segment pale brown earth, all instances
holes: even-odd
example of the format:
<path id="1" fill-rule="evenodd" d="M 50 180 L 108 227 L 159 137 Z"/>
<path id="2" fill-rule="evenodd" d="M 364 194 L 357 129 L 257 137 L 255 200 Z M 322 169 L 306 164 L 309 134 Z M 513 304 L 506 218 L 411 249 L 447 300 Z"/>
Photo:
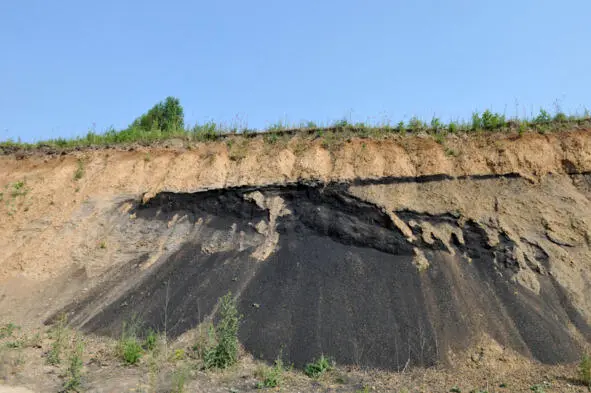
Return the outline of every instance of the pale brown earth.
<path id="1" fill-rule="evenodd" d="M 261 138 L 246 140 L 236 137 L 233 143 L 171 144 L 176 147 L 142 147 L 84 150 L 62 154 L 0 155 L 0 324 L 12 322 L 22 327 L 17 335 L 41 335 L 41 345 L 14 349 L 2 347 L 0 377 L 10 388 L 0 384 L 0 392 L 58 391 L 63 369 L 45 364 L 44 355 L 51 345 L 43 321 L 78 296 L 90 290 L 107 270 L 124 262 L 142 250 L 150 252 L 152 263 L 175 246 L 175 229 L 184 224 L 170 221 L 168 238 L 126 239 L 125 234 L 114 230 L 113 208 L 126 215 L 131 206 L 125 200 L 148 200 L 160 192 L 192 192 L 250 185 L 290 184 L 304 181 L 351 183 L 350 193 L 384 209 L 409 239 L 414 233 L 394 212 L 407 210 L 434 215 L 450 213 L 475 221 L 491 234 L 489 242 L 494 245 L 496 232 L 503 231 L 518 245 L 515 251 L 521 267 L 516 279 L 527 290 L 539 291 L 538 274 L 553 276 L 566 290 L 570 301 L 591 325 L 591 188 L 585 174 L 591 173 L 591 134 L 586 130 L 548 134 L 448 136 L 441 145 L 428 136 L 394 137 L 382 140 L 360 139 L 337 141 L 297 137 L 268 144 Z M 546 392 L 581 392 L 587 389 L 577 384 L 575 365 L 541 365 L 498 345 L 486 336 L 477 346 L 452 356 L 453 364 L 426 370 L 415 369 L 400 373 L 360 370 L 343 365 L 317 383 L 296 372 L 290 373 L 282 391 L 356 392 L 367 386 L 370 391 L 446 392 L 456 384 L 466 392 L 476 388 L 493 392 L 525 392 L 535 385 L 543 385 Z M 110 353 L 113 343 L 89 335 L 85 360 L 86 389 L 94 392 L 137 391 L 145 379 L 148 365 L 132 368 L 120 367 L 118 362 L 105 354 L 104 365 L 93 361 L 99 353 Z M 194 371 L 188 392 L 254 391 L 254 370 L 261 365 L 245 354 L 239 366 L 225 373 Z M 448 245 L 455 228 L 416 221 L 426 239 L 438 239 Z M 499 177 L 475 181 L 473 176 L 514 175 L 527 180 L 528 186 L 514 187 L 507 178 Z M 262 228 L 270 234 L 259 251 L 263 261 L 276 243 L 274 230 Z M 533 243 L 548 255 L 550 267 L 535 266 Z M 168 362 L 159 374 L 165 392 L 176 364 Z M 389 184 L 365 184 L 354 181 L 387 178 L 408 180 Z M 416 180 L 441 175 L 450 177 L 425 183 Z M 416 261 L 418 268 L 429 268 L 418 252 Z M 275 207 L 276 213 L 281 216 L 281 206 Z"/>

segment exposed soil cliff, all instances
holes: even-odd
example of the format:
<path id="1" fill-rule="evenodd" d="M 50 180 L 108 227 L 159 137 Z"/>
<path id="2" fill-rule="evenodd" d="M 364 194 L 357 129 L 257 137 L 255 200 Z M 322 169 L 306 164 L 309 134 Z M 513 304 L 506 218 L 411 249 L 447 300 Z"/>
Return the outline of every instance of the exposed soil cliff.
<path id="1" fill-rule="evenodd" d="M 216 300 L 230 289 L 237 296 L 244 319 L 239 335 L 246 349 L 255 356 L 272 361 L 282 347 L 284 356 L 299 365 L 324 352 L 339 362 L 397 370 L 409 365 L 454 364 L 461 352 L 477 345 L 505 347 L 524 357 L 547 363 L 572 362 L 591 341 L 591 135 L 586 130 L 545 135 L 449 137 L 441 144 L 428 137 L 330 141 L 297 137 L 270 144 L 258 139 L 184 147 L 89 150 L 60 155 L 0 156 L 0 186 L 4 195 L 0 211 L 0 308 L 3 318 L 33 324 L 45 321 L 66 310 L 73 326 L 104 335 L 118 334 L 122 322 L 138 314 L 147 325 L 178 337 L 215 313 Z M 162 310 L 166 309 L 168 325 L 163 326 Z"/>

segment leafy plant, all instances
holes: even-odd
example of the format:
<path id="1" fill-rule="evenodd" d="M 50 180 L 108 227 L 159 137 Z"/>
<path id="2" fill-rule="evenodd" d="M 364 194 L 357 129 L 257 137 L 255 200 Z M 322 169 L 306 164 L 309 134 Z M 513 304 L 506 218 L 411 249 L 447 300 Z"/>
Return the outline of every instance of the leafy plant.
<path id="1" fill-rule="evenodd" d="M 591 358 L 588 354 L 584 354 L 578 366 L 578 374 L 580 381 L 591 389 Z"/>
<path id="2" fill-rule="evenodd" d="M 307 364 L 304 369 L 304 373 L 311 378 L 317 378 L 326 372 L 331 370 L 332 366 L 328 358 L 321 354 L 321 357 L 311 363 Z"/>
<path id="3" fill-rule="evenodd" d="M 449 392 L 454 393 L 461 393 L 461 389 L 459 387 L 455 386 L 451 388 Z"/>
<path id="4" fill-rule="evenodd" d="M 238 312 L 235 299 L 232 296 L 231 292 L 229 292 L 219 300 L 219 313 L 220 319 L 218 323 L 215 327 L 215 339 L 218 343 L 206 351 L 204 356 L 205 368 L 217 368 L 224 369 L 236 363 L 238 359 L 238 351 L 239 347 L 238 336 L 238 330 L 241 318 Z"/>

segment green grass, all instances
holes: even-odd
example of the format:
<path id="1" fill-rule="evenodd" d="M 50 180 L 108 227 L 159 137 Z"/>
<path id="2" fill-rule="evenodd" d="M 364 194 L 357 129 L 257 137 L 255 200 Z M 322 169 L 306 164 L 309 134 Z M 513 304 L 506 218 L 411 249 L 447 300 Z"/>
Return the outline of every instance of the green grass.
<path id="1" fill-rule="evenodd" d="M 568 115 L 558 110 L 553 114 L 541 108 L 538 114 L 525 118 L 508 118 L 504 115 L 487 110 L 481 113 L 475 111 L 469 121 L 452 120 L 448 124 L 435 116 L 428 123 L 417 117 L 412 117 L 407 122 L 401 121 L 397 123 L 382 122 L 378 124 L 362 123 L 352 123 L 345 118 L 326 125 L 318 125 L 313 122 L 305 122 L 290 124 L 284 120 L 274 123 L 265 130 L 252 130 L 243 126 L 218 124 L 210 121 L 204 124 L 184 127 L 183 109 L 177 99 L 169 97 L 166 100 L 157 104 L 145 114 L 139 117 L 128 127 L 121 130 L 109 129 L 102 133 L 90 131 L 84 136 L 69 139 L 59 138 L 30 143 L 17 142 L 10 140 L 0 141 L 0 152 L 10 152 L 26 150 L 45 149 L 67 150 L 95 146 L 110 146 L 132 144 L 149 145 L 170 139 L 177 138 L 189 143 L 203 143 L 227 139 L 230 135 L 240 135 L 244 138 L 250 138 L 262 134 L 266 143 L 274 144 L 282 134 L 294 135 L 298 134 L 323 136 L 328 132 L 347 137 L 354 136 L 380 138 L 396 133 L 404 135 L 425 133 L 435 135 L 439 142 L 445 134 L 489 132 L 522 134 L 526 132 L 538 132 L 543 133 L 563 131 L 579 127 L 591 127 L 591 115 L 587 110 L 581 115 Z M 79 162 L 79 166 L 74 176 L 76 180 L 84 175 L 84 162 Z"/>

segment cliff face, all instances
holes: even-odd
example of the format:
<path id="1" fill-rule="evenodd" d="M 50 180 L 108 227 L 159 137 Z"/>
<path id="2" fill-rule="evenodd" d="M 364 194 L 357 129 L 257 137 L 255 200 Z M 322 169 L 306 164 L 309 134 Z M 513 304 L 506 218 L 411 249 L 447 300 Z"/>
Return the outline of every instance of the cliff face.
<path id="1" fill-rule="evenodd" d="M 66 310 L 73 325 L 100 334 L 115 335 L 123 322 L 138 314 L 147 325 L 177 337 L 216 313 L 215 301 L 229 290 L 236 294 L 244 320 L 239 336 L 246 349 L 257 357 L 273 360 L 281 347 L 285 356 L 299 365 L 324 352 L 342 363 L 398 369 L 408 364 L 429 366 L 439 361 L 453 362 L 456 354 L 477 344 L 507 347 L 526 357 L 549 363 L 573 361 L 591 341 L 591 250 L 591 136 L 582 130 L 559 134 L 506 137 L 495 135 L 447 138 L 441 145 L 429 138 L 412 137 L 334 142 L 296 138 L 269 144 L 260 139 L 182 148 L 84 151 L 55 156 L 0 157 L 0 187 L 4 188 L 0 217 L 0 307 L 4 317 L 40 323 Z"/>

